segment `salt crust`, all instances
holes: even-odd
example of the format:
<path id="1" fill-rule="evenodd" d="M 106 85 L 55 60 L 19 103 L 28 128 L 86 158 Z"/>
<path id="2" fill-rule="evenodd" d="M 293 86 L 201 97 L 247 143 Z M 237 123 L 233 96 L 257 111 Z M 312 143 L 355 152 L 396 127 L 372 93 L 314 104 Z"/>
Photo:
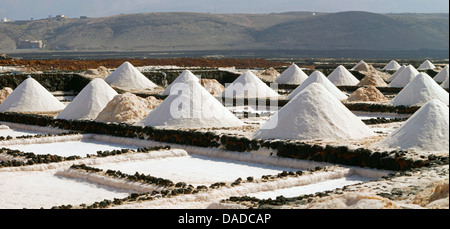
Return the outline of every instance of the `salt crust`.
<path id="1" fill-rule="evenodd" d="M 63 110 L 65 106 L 40 84 L 34 79 L 30 77 L 23 81 L 0 105 L 0 112 L 48 112 L 59 111 Z"/>
<path id="2" fill-rule="evenodd" d="M 95 78 L 87 85 L 80 92 L 66 107 L 56 118 L 58 119 L 75 120 L 91 120 L 95 119 L 98 115 L 106 106 L 111 99 L 118 94 L 115 90 L 110 87 L 104 80 L 99 78 Z"/>
<path id="3" fill-rule="evenodd" d="M 347 99 L 347 95 L 346 95 L 335 86 L 331 81 L 326 78 L 324 74 L 319 71 L 315 71 L 299 86 L 287 96 L 287 99 L 291 100 L 292 99 L 299 93 L 311 84 L 314 83 L 319 83 L 323 86 L 334 96 L 339 100 L 343 100 Z"/>
<path id="4" fill-rule="evenodd" d="M 299 140 L 318 139 L 359 139 L 374 136 L 373 132 L 358 118 L 327 90 L 322 84 L 316 83 L 312 83 L 281 109 L 265 123 L 254 133 L 253 138 L 258 139 L 295 139 Z"/>

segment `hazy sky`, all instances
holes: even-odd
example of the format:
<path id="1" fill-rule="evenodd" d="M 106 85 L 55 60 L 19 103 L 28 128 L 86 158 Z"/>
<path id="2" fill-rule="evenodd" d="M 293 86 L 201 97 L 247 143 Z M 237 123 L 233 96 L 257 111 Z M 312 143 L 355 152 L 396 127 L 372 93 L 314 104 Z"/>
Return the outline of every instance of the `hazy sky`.
<path id="1" fill-rule="evenodd" d="M 54 16 L 62 13 L 68 17 L 77 17 L 81 16 L 98 17 L 132 13 L 165 12 L 240 13 L 272 13 L 294 11 L 332 12 L 351 11 L 367 11 L 377 13 L 449 13 L 449 0 L 0 0 L 0 18 L 6 17 L 13 20 L 36 19 L 47 18 L 49 15 Z"/>

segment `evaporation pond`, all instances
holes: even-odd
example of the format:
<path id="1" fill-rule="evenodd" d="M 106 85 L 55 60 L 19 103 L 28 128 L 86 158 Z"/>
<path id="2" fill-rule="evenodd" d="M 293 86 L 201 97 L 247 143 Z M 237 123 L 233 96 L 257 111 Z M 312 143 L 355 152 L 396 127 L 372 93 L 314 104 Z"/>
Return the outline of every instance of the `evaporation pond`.
<path id="1" fill-rule="evenodd" d="M 131 192 L 125 190 L 117 189 L 92 183 L 81 181 L 77 179 L 70 179 L 55 175 L 55 170 L 48 170 L 46 171 L 32 171 L 10 172 L 0 172 L 0 209 L 15 209 L 30 208 L 34 209 L 39 208 L 50 208 L 54 206 L 66 205 L 70 204 L 72 205 L 89 204 L 106 199 L 124 198 L 130 194 Z"/>
<path id="2" fill-rule="evenodd" d="M 139 147 L 129 145 L 117 144 L 95 140 L 87 138 L 79 141 L 71 141 L 48 143 L 33 144 L 15 145 L 9 145 L 8 148 L 12 149 L 16 149 L 25 152 L 31 152 L 35 154 L 48 154 L 61 156 L 65 157 L 72 156 L 79 156 L 84 157 L 88 154 L 92 154 L 96 155 L 98 151 L 114 150 L 123 149 L 136 149 Z"/>
<path id="3" fill-rule="evenodd" d="M 35 135 L 39 134 L 44 135 L 49 133 L 47 133 L 42 131 L 24 130 L 25 129 L 9 128 L 8 126 L 0 125 L 0 136 L 5 137 L 9 136 L 14 137 L 20 136 Z"/>
<path id="4" fill-rule="evenodd" d="M 297 171 L 290 168 L 273 166 L 232 160 L 198 155 L 191 155 L 180 157 L 172 157 L 160 159 L 152 159 L 136 162 L 129 162 L 113 163 L 98 165 L 95 166 L 102 169 L 119 170 L 124 173 L 129 174 L 135 174 L 136 172 L 160 178 L 168 179 L 175 183 L 179 182 L 183 182 L 194 185 L 207 185 L 219 182 L 232 182 L 240 177 L 244 180 L 248 177 L 261 178 L 262 175 L 274 175 L 284 171 Z"/>
<path id="5" fill-rule="evenodd" d="M 279 196 L 283 196 L 287 198 L 300 196 L 301 195 L 313 194 L 317 192 L 331 191 L 337 188 L 341 188 L 347 185 L 351 185 L 359 183 L 366 182 L 370 181 L 371 179 L 366 177 L 362 177 L 357 175 L 351 175 L 353 176 L 344 177 L 320 182 L 306 185 L 288 188 L 262 192 L 246 194 L 251 197 L 255 197 L 261 199 L 266 199 L 270 198 L 274 199 Z"/>

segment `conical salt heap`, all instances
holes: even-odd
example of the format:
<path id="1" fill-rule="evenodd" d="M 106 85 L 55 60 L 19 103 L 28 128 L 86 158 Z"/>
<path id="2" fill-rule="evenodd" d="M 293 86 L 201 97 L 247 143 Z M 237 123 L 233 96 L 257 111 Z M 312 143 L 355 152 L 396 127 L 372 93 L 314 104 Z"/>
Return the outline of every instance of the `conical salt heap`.
<path id="1" fill-rule="evenodd" d="M 357 117 L 337 99 L 322 85 L 318 83 L 312 83 L 282 108 L 265 123 L 254 133 L 253 138 L 258 139 L 294 139 L 298 140 L 333 139 L 357 139 L 374 136 L 373 132 Z"/>
<path id="2" fill-rule="evenodd" d="M 433 99 L 424 105 L 409 118 L 403 125 L 381 141 L 373 145 L 382 149 L 387 148 L 397 148 L 405 150 L 409 150 L 413 149 L 417 150 L 434 151 L 443 151 L 448 152 L 449 146 L 449 109 L 447 105 L 436 99 Z"/>
<path id="3" fill-rule="evenodd" d="M 370 86 L 368 87 L 362 87 L 358 88 L 355 92 L 350 95 L 346 101 L 349 102 L 361 101 L 364 102 L 377 102 L 388 101 L 388 99 L 374 86 Z"/>
<path id="4" fill-rule="evenodd" d="M 373 72 L 368 72 L 368 74 L 356 85 L 359 86 L 369 86 L 382 87 L 386 87 L 389 85 L 376 73 L 378 72 L 371 71 Z"/>
<path id="5" fill-rule="evenodd" d="M 449 89 L 449 80 L 450 82 L 449 77 L 448 75 L 447 77 L 444 81 L 440 86 L 446 89 Z"/>
<path id="6" fill-rule="evenodd" d="M 97 116 L 94 121 L 101 122 L 121 122 L 133 124 L 141 120 L 151 112 L 151 110 L 158 106 L 161 102 L 161 101 L 152 96 L 146 98 L 142 98 L 131 93 L 127 92 L 122 94 L 116 95 Z"/>
<path id="7" fill-rule="evenodd" d="M 428 60 L 424 61 L 419 67 L 418 70 L 422 70 L 435 69 L 436 67 Z"/>
<path id="8" fill-rule="evenodd" d="M 157 85 L 150 80 L 145 76 L 130 63 L 127 61 L 121 65 L 107 77 L 105 79 L 106 82 L 112 86 L 117 87 L 123 89 L 134 89 L 138 90 L 149 89 L 157 87 Z"/>
<path id="9" fill-rule="evenodd" d="M 262 98 L 279 97 L 280 95 L 262 81 L 250 71 L 246 71 L 246 72 L 242 74 L 234 81 L 230 85 L 226 86 L 226 87 L 222 94 L 222 97 L 229 98 Z"/>
<path id="10" fill-rule="evenodd" d="M 363 64 L 366 64 L 366 62 L 362 60 L 361 60 L 352 68 L 350 69 L 353 70 L 354 70 L 358 67 Z"/>
<path id="11" fill-rule="evenodd" d="M 444 82 L 449 75 L 449 65 L 447 65 L 433 78 L 436 82 L 440 83 Z"/>
<path id="12" fill-rule="evenodd" d="M 166 89 L 160 94 L 165 95 L 169 95 L 171 91 L 172 87 L 182 85 L 186 82 L 193 80 L 198 82 L 200 79 L 196 76 L 190 71 L 188 70 L 184 70 Z"/>
<path id="13" fill-rule="evenodd" d="M 327 90 L 339 100 L 341 101 L 347 99 L 347 95 L 346 95 L 341 91 L 329 80 L 320 71 L 315 71 L 299 86 L 287 96 L 287 99 L 291 100 L 292 99 L 299 93 L 312 83 L 319 83 L 323 85 Z"/>
<path id="14" fill-rule="evenodd" d="M 398 63 L 397 61 L 393 60 L 392 60 L 382 69 L 385 70 L 392 71 L 396 70 L 395 71 L 399 69 L 401 67 Z"/>
<path id="15" fill-rule="evenodd" d="M 104 80 L 99 78 L 95 78 L 87 85 L 80 92 L 66 107 L 56 118 L 58 119 L 73 120 L 92 120 L 96 118 L 101 111 L 105 108 L 109 101 L 113 99 L 118 93 L 107 84 Z"/>
<path id="16" fill-rule="evenodd" d="M 402 71 L 407 67 L 406 65 L 402 65 L 397 71 L 386 80 L 388 82 L 392 82 L 401 72 Z"/>
<path id="17" fill-rule="evenodd" d="M 353 86 L 358 84 L 359 82 L 359 80 L 348 71 L 344 66 L 340 65 L 327 77 L 334 85 L 339 86 Z"/>
<path id="18" fill-rule="evenodd" d="M 184 86 L 177 87 L 178 93 L 172 93 L 157 107 L 153 110 L 143 119 L 135 125 L 162 127 L 193 128 L 229 127 L 237 127 L 242 126 L 245 124 L 235 116 L 214 97 L 196 81 L 189 81 L 184 83 Z"/>
<path id="19" fill-rule="evenodd" d="M 46 89 L 34 79 L 30 77 L 23 81 L 0 105 L 0 112 L 49 112 L 60 111 L 64 109 L 65 105 L 63 104 L 57 99 Z"/>
<path id="20" fill-rule="evenodd" d="M 277 78 L 275 82 L 279 84 L 299 85 L 303 83 L 308 77 L 308 75 L 301 70 L 297 65 L 293 63 Z"/>
<path id="21" fill-rule="evenodd" d="M 398 75 L 389 85 L 391 87 L 399 88 L 403 88 L 404 87 L 414 79 L 419 73 L 412 65 L 408 65 L 406 68 L 401 71 Z"/>
<path id="22" fill-rule="evenodd" d="M 420 73 L 405 87 L 397 94 L 391 102 L 394 106 L 398 106 L 402 105 L 409 106 L 420 106 L 424 104 L 433 99 L 438 99 L 448 105 L 449 103 L 449 93 L 446 91 L 431 78 L 428 74 L 424 73 Z"/>

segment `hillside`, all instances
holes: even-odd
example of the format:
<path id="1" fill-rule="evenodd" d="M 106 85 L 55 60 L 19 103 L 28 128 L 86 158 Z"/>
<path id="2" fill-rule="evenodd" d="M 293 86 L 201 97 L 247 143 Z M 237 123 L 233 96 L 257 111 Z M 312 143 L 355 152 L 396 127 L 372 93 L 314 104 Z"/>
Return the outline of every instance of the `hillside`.
<path id="1" fill-rule="evenodd" d="M 449 14 L 377 14 L 365 12 L 319 13 L 314 15 L 309 12 L 289 12 L 274 14 L 216 14 L 194 13 L 150 13 L 121 15 L 99 18 L 69 18 L 58 20 L 54 18 L 29 21 L 21 21 L 0 23 L 0 50 L 14 50 L 20 40 L 43 40 L 48 50 L 89 50 L 106 51 L 113 50 L 136 51 L 142 50 L 155 51 L 199 50 L 268 50 L 281 49 L 286 50 L 299 49 L 322 50 L 358 49 L 365 50 L 419 50 L 423 49 L 444 50 L 449 50 Z"/>

